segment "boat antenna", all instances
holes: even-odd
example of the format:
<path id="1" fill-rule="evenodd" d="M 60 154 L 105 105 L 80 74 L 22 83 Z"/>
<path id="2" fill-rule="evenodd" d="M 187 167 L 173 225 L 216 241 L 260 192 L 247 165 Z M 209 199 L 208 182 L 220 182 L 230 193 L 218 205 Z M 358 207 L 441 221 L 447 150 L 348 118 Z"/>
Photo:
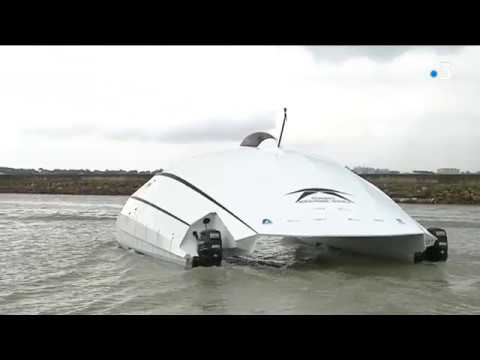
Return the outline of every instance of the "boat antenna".
<path id="1" fill-rule="evenodd" d="M 285 124 L 287 117 L 287 108 L 284 108 L 284 118 L 281 131 L 277 147 L 279 148 L 281 143 L 283 133 Z"/>

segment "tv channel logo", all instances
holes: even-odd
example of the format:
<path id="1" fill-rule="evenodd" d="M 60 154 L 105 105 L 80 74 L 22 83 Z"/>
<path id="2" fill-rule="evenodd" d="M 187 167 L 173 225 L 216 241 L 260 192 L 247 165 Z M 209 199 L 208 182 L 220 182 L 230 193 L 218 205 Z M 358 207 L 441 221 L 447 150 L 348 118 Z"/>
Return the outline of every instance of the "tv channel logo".
<path id="1" fill-rule="evenodd" d="M 442 61 L 431 67 L 429 71 L 430 71 L 429 76 L 434 79 L 449 79 L 451 76 L 451 63 L 450 63 L 446 61 Z"/>

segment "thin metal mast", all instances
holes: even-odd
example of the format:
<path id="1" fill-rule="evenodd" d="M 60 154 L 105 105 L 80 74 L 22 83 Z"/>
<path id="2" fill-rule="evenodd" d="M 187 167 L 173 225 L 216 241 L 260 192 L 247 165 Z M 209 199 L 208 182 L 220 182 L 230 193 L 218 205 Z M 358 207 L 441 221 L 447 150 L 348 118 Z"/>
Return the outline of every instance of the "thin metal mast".
<path id="1" fill-rule="evenodd" d="M 277 147 L 279 148 L 281 143 L 283 133 L 285 124 L 287 117 L 287 108 L 284 108 L 284 118 L 281 131 Z"/>

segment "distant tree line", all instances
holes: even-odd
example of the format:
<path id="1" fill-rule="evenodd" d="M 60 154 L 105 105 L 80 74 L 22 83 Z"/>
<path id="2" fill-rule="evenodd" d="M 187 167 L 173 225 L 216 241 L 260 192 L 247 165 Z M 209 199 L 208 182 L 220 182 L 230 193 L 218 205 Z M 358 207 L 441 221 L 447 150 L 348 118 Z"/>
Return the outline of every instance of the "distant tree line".
<path id="1" fill-rule="evenodd" d="M 436 172 L 428 170 L 416 170 L 404 172 L 404 174 L 429 175 L 438 174 L 448 174 L 452 175 L 459 174 L 475 174 L 475 172 L 465 171 L 461 171 L 460 169 L 452 168 L 439 168 Z M 400 171 L 392 170 L 384 168 L 377 168 L 362 166 L 357 166 L 352 169 L 353 172 L 360 175 L 377 174 L 400 174 Z M 476 174 L 480 174 L 479 170 Z"/>
<path id="2" fill-rule="evenodd" d="M 152 175 L 163 171 L 163 169 L 158 169 L 153 171 L 145 170 L 140 171 L 136 170 L 107 170 L 109 169 L 103 170 L 77 169 L 54 169 L 52 170 L 40 168 L 36 169 L 20 168 L 0 167 L 0 175 L 113 175 Z"/>

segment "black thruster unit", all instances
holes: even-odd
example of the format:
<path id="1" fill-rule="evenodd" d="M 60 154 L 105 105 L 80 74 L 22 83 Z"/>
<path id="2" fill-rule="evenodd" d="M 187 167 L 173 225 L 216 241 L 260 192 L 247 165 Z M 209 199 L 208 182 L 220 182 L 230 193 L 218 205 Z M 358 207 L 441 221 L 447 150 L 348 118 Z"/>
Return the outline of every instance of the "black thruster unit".
<path id="1" fill-rule="evenodd" d="M 220 230 L 206 229 L 200 232 L 200 237 L 196 231 L 194 231 L 193 234 L 197 240 L 197 250 L 198 256 L 193 257 L 192 262 L 192 267 L 203 266 L 219 266 L 221 265 L 223 249 L 222 248 L 222 243 Z M 207 217 L 203 221 L 206 227 L 210 221 Z"/>
<path id="2" fill-rule="evenodd" d="M 435 262 L 446 261 L 448 257 L 448 246 L 447 235 L 445 230 L 440 228 L 428 228 L 427 230 L 436 237 L 436 239 L 433 245 L 428 247 L 424 251 L 420 253 L 416 253 L 414 258 L 414 262 L 417 263 L 421 261 L 426 261 Z"/>

